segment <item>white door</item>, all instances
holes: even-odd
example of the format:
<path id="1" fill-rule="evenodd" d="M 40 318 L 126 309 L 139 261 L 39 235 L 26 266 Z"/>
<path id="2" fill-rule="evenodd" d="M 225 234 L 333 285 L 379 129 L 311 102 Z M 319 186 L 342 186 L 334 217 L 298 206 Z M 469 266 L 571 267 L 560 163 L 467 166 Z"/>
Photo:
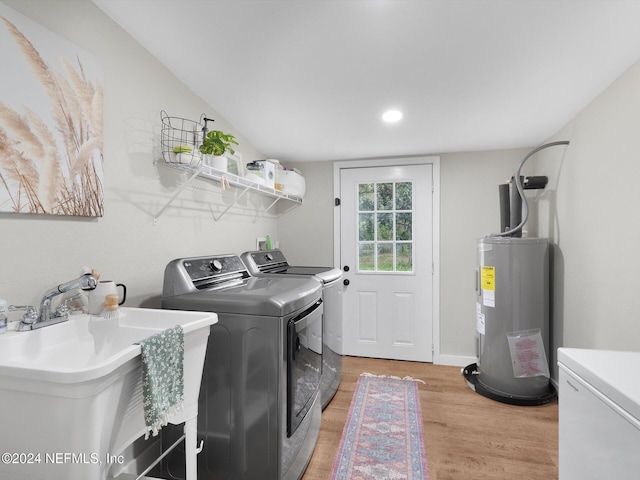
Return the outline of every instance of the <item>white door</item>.
<path id="1" fill-rule="evenodd" d="M 432 361 L 433 285 L 433 173 L 431 164 L 419 164 L 384 167 L 340 169 L 340 259 L 347 284 L 344 289 L 343 353 L 348 355 L 419 361 Z"/>

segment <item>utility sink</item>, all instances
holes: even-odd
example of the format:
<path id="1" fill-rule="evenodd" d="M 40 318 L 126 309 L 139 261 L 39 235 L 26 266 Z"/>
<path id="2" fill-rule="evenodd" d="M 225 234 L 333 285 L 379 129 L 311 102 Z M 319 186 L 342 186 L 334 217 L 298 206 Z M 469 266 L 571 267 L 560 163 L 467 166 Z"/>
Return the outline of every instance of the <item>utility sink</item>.
<path id="1" fill-rule="evenodd" d="M 127 446 L 146 432 L 142 403 L 142 373 L 141 348 L 136 342 L 177 325 L 183 326 L 185 345 L 184 368 L 184 409 L 169 418 L 170 423 L 178 424 L 196 419 L 198 397 L 210 325 L 218 321 L 215 313 L 131 308 L 121 308 L 119 322 L 86 315 L 74 315 L 66 322 L 27 332 L 8 332 L 0 338 L 0 453 L 8 452 L 12 457 L 3 456 L 0 466 L 0 478 L 43 480 L 105 480 L 122 467 L 120 455 Z"/>

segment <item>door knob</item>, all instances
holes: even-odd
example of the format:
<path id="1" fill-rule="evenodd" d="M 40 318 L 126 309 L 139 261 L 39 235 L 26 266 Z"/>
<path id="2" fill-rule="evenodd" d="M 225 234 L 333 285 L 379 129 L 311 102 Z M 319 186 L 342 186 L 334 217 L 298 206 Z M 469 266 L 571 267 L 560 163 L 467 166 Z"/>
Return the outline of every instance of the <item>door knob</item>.
<path id="1" fill-rule="evenodd" d="M 350 284 L 350 280 L 348 279 L 344 279 L 343 281 L 343 285 L 348 286 Z"/>

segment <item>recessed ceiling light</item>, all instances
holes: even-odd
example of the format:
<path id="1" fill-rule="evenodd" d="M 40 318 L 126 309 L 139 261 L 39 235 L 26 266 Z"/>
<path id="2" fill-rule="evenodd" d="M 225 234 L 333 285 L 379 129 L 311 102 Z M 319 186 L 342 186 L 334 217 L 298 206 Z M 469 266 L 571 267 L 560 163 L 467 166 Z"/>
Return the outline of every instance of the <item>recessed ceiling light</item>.
<path id="1" fill-rule="evenodd" d="M 395 123 L 402 119 L 403 115 L 399 110 L 389 110 L 382 114 L 382 120 L 388 123 Z"/>

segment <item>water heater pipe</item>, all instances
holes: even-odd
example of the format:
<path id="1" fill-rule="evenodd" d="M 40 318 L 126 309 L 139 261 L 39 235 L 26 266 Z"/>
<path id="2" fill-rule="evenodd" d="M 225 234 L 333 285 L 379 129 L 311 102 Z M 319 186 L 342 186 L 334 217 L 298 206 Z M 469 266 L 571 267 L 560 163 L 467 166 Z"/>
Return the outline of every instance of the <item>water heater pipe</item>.
<path id="1" fill-rule="evenodd" d="M 528 209 L 528 203 L 524 193 L 524 188 L 523 188 L 520 174 L 523 166 L 529 158 L 541 150 L 554 146 L 565 145 L 569 145 L 570 141 L 557 141 L 541 145 L 530 152 L 524 157 L 519 166 L 515 175 L 515 181 L 518 192 L 519 193 L 523 203 L 523 214 L 522 219 L 518 225 L 504 232 L 499 233 L 489 234 L 488 237 L 512 236 L 515 232 L 520 232 L 528 219 L 529 210 Z"/>
<path id="2" fill-rule="evenodd" d="M 508 230 L 509 228 L 511 212 L 510 211 L 510 194 L 509 183 L 499 185 L 500 220 L 501 222 L 500 231 L 503 232 Z"/>
<path id="3" fill-rule="evenodd" d="M 510 220 L 509 225 L 510 227 L 518 225 L 522 222 L 522 213 L 523 197 L 515 186 L 516 179 L 512 177 L 511 181 L 514 186 L 511 188 L 510 195 Z M 522 237 L 522 230 L 517 230 L 510 236 L 517 237 Z M 521 176 L 519 180 L 521 184 L 523 180 Z"/>

